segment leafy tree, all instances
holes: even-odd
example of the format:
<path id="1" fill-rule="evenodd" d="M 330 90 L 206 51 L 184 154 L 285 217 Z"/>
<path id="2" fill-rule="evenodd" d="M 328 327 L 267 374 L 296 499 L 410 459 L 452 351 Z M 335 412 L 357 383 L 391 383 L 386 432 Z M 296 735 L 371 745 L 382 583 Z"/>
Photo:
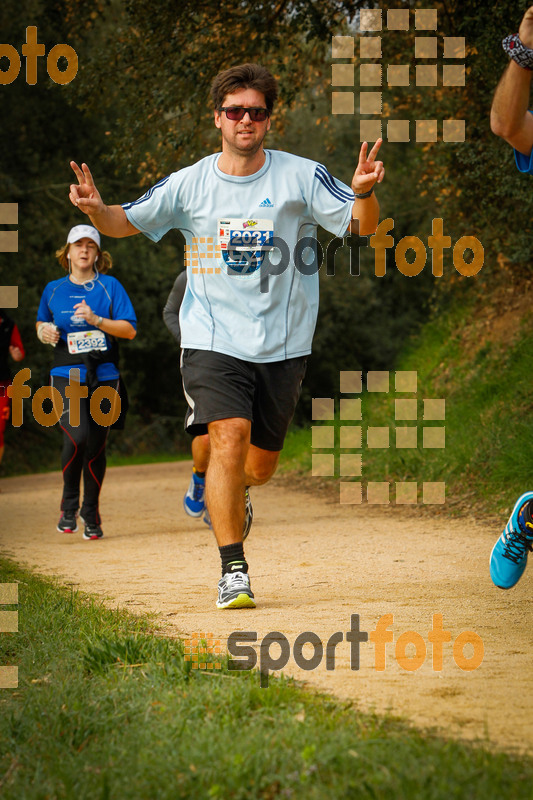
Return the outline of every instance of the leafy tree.
<path id="1" fill-rule="evenodd" d="M 131 200 L 162 176 L 220 148 L 219 132 L 213 128 L 209 96 L 209 82 L 220 69 L 246 60 L 261 61 L 280 79 L 280 100 L 266 146 L 283 149 L 324 162 L 333 174 L 349 183 L 359 152 L 359 115 L 333 116 L 330 109 L 330 40 L 335 32 L 358 36 L 357 12 L 380 5 L 362 0 L 267 0 L 234 4 L 212 0 L 163 0 L 156 5 L 148 0 L 98 0 L 90 5 L 73 0 L 4 0 L 0 10 L 2 37 L 20 51 L 27 25 L 35 24 L 46 49 L 65 41 L 78 51 L 80 70 L 73 83 L 60 87 L 47 77 L 44 59 L 39 59 L 38 84 L 28 87 L 22 73 L 12 84 L 0 87 L 0 107 L 4 147 L 0 149 L 0 201 L 19 203 L 19 254 L 0 254 L 0 282 L 20 284 L 21 305 L 16 314 L 26 344 L 35 387 L 45 383 L 51 354 L 34 339 L 35 312 L 44 284 L 59 274 L 53 253 L 80 216 L 67 200 L 71 158 L 89 163 L 108 202 Z M 529 270 L 531 211 L 527 180 L 514 169 L 511 149 L 489 132 L 489 112 L 492 93 L 507 60 L 499 45 L 503 34 L 516 30 L 529 0 L 503 0 L 489 10 L 481 0 L 435 0 L 439 21 L 438 35 L 466 37 L 466 87 L 417 87 L 412 80 L 409 88 L 384 87 L 384 117 L 416 119 L 454 117 L 467 119 L 466 143 L 384 143 L 382 151 L 388 174 L 378 193 L 383 217 L 393 217 L 395 238 L 416 234 L 426 243 L 433 217 L 442 217 L 452 241 L 467 233 L 478 237 L 485 247 L 486 265 L 474 281 L 457 277 L 449 262 L 443 279 L 433 279 L 428 266 L 415 280 L 399 275 L 390 252 L 386 278 L 373 277 L 370 249 L 364 251 L 361 277 L 349 276 L 346 256 L 340 257 L 335 278 L 321 271 L 321 308 L 305 392 L 308 400 L 338 385 L 338 369 L 392 368 L 399 347 L 435 305 L 453 302 L 454 292 L 485 291 L 500 258 L 512 260 L 524 273 Z M 172 232 L 156 247 L 141 236 L 105 243 L 115 259 L 115 273 L 131 295 L 139 317 L 139 336 L 123 348 L 123 362 L 132 400 L 132 420 L 141 428 L 155 419 L 177 417 L 184 409 L 175 346 L 161 321 L 161 309 L 176 274 L 183 266 L 181 235 Z M 407 32 L 381 31 L 385 63 L 409 64 L 414 77 L 414 28 Z M 386 9 L 424 8 L 425 0 L 390 0 Z M 305 396 L 300 413 L 308 412 Z M 359 63 L 356 38 L 355 73 Z M 40 429 L 38 436 L 55 435 Z"/>

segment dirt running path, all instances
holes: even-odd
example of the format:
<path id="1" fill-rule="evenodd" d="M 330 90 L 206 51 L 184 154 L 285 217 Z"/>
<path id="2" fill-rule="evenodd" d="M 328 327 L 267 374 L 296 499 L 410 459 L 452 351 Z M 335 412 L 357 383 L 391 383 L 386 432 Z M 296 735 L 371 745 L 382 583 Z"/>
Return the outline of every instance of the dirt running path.
<path id="1" fill-rule="evenodd" d="M 497 532 L 470 519 L 431 518 L 395 508 L 343 506 L 319 494 L 288 490 L 280 479 L 253 491 L 255 521 L 246 548 L 258 608 L 254 610 L 216 611 L 215 602 L 220 563 L 212 534 L 201 521 L 188 518 L 182 510 L 182 496 L 190 477 L 190 463 L 173 463 L 108 469 L 102 502 L 105 536 L 100 542 L 85 542 L 80 533 L 69 535 L 55 532 L 60 482 L 59 472 L 0 481 L 0 546 L 6 554 L 44 574 L 53 574 L 85 591 L 104 596 L 133 611 L 158 613 L 171 634 L 212 633 L 224 645 L 233 630 L 257 631 L 258 643 L 270 631 L 281 631 L 291 645 L 291 656 L 285 671 L 337 696 L 354 700 L 362 709 L 390 710 L 424 726 L 437 726 L 445 735 L 487 740 L 498 747 L 532 752 L 533 742 L 533 692 L 529 689 L 533 646 L 533 573 L 526 574 L 517 587 L 505 593 L 491 586 L 487 561 Z M 427 659 L 417 671 L 404 671 L 395 659 L 395 644 L 386 644 L 386 670 L 379 672 L 374 668 L 374 643 L 361 644 L 360 670 L 350 670 L 350 646 L 346 639 L 351 614 L 360 614 L 361 630 L 371 632 L 382 615 L 393 614 L 394 643 L 404 631 L 417 631 L 427 644 Z M 325 671 L 325 658 L 315 671 L 303 671 L 294 664 L 292 646 L 299 632 L 314 631 L 325 645 L 332 634 L 343 631 L 345 639 L 337 645 L 335 671 Z M 454 661 L 452 643 L 462 631 L 474 631 L 484 640 L 484 662 L 474 671 L 461 671 Z M 434 614 L 443 614 L 444 628 L 452 633 L 452 642 L 444 644 L 443 671 L 433 671 L 428 633 Z M 474 649 L 468 644 L 463 653 L 469 658 Z M 313 655 L 310 644 L 304 650 L 304 657 Z M 272 645 L 272 657 L 279 655 L 278 645 Z"/>

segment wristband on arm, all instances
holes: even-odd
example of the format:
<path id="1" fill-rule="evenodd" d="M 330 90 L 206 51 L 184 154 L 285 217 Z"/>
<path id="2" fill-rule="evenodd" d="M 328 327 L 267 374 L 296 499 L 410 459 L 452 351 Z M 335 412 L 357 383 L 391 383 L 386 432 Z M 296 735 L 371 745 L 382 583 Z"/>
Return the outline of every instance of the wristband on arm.
<path id="1" fill-rule="evenodd" d="M 369 191 L 362 193 L 355 193 L 355 198 L 358 199 L 364 199 L 369 197 L 373 194 L 374 190 L 373 186 Z"/>
<path id="2" fill-rule="evenodd" d="M 526 47 L 520 39 L 518 33 L 507 36 L 507 37 L 503 39 L 502 46 L 507 55 L 521 67 L 528 70 L 533 70 L 533 49 Z"/>

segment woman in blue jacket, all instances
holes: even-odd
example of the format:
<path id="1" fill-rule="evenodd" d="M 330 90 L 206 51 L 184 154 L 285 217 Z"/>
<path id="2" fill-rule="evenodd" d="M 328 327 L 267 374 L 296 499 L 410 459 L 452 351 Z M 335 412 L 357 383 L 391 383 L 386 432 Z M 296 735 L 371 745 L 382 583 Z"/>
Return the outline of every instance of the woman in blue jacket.
<path id="1" fill-rule="evenodd" d="M 98 539 L 103 536 L 99 506 L 99 498 L 106 467 L 106 443 L 109 427 L 98 424 L 91 414 L 90 402 L 93 392 L 100 386 L 112 387 L 122 399 L 124 395 L 118 367 L 118 338 L 134 339 L 136 332 L 136 316 L 131 302 L 125 290 L 116 278 L 106 274 L 113 264 L 109 253 L 101 251 L 99 231 L 89 225 L 77 225 L 69 231 L 66 244 L 55 254 L 67 275 L 47 284 L 41 299 L 37 316 L 37 335 L 42 342 L 54 346 L 54 360 L 51 372 L 51 385 L 60 392 L 63 402 L 63 412 L 59 422 L 63 435 L 62 463 L 63 475 L 63 491 L 60 518 L 56 529 L 61 532 L 77 532 L 77 517 L 80 506 L 80 481 L 83 473 L 84 492 L 80 515 L 84 523 L 84 539 Z M 68 384 L 78 381 L 87 387 L 87 396 L 81 399 L 79 424 L 71 424 L 70 413 Z M 111 400 L 103 399 L 100 410 L 105 415 L 111 408 Z"/>

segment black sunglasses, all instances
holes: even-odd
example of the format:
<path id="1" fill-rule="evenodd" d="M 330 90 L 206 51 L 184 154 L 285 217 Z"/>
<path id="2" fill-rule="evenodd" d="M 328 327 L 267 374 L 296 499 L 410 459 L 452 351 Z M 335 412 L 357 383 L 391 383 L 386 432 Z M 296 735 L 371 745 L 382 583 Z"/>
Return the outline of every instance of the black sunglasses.
<path id="1" fill-rule="evenodd" d="M 269 115 L 267 108 L 255 107 L 240 107 L 219 107 L 219 112 L 225 111 L 227 118 L 233 121 L 241 121 L 247 112 L 249 115 L 252 122 L 261 122 L 266 120 Z"/>

